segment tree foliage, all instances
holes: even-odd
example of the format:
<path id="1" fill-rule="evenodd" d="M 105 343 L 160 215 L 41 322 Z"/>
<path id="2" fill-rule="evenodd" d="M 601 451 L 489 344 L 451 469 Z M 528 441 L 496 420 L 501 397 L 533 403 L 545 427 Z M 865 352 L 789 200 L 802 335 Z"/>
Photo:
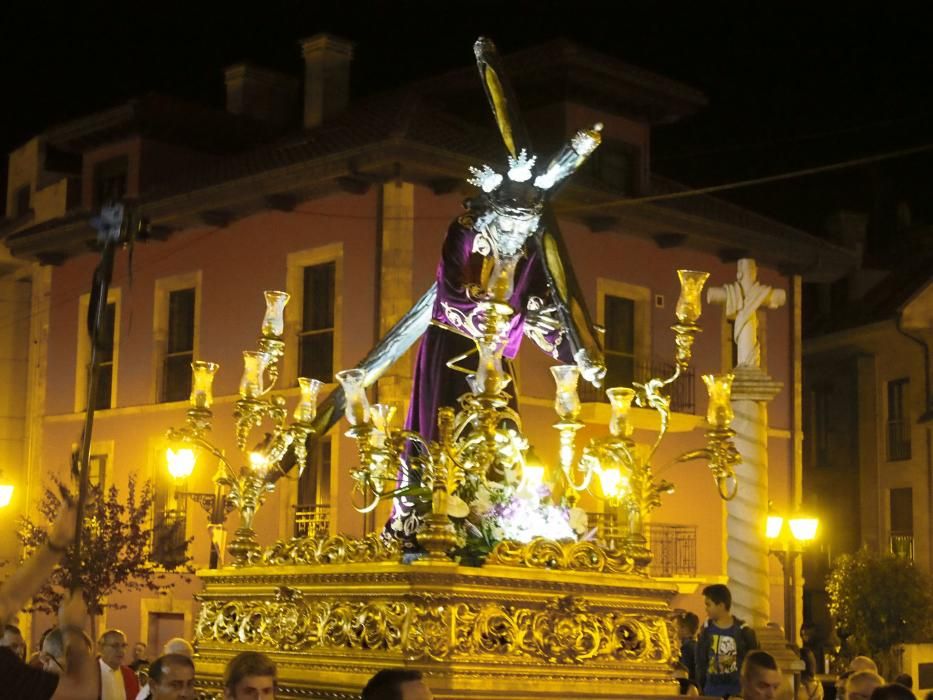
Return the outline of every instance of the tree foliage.
<path id="1" fill-rule="evenodd" d="M 74 567 L 74 546 L 66 553 L 61 566 L 57 567 L 46 584 L 34 598 L 32 610 L 49 613 L 57 611 L 64 593 L 75 585 L 74 572 L 78 570 L 89 612 L 93 616 L 100 615 L 105 607 L 123 607 L 106 601 L 110 594 L 119 590 L 142 590 L 159 591 L 170 586 L 163 567 L 153 561 L 151 515 L 153 504 L 153 490 L 151 482 L 147 481 L 138 489 L 136 477 L 131 474 L 124 499 L 115 485 L 107 489 L 90 486 L 83 527 L 83 538 L 80 567 Z M 44 522 L 52 522 L 61 506 L 60 492 L 63 487 L 62 481 L 53 475 L 52 486 L 46 488 L 38 509 Z M 27 553 L 44 543 L 47 536 L 43 525 L 26 517 L 21 520 L 18 535 Z M 185 572 L 191 572 L 187 547 L 190 541 L 186 541 L 177 537 L 181 551 L 158 557 L 162 561 L 174 561 Z"/>
<path id="2" fill-rule="evenodd" d="M 847 554 L 837 558 L 827 583 L 827 591 L 830 601 L 829 608 L 836 621 L 841 636 L 848 635 L 851 651 L 856 654 L 866 654 L 885 664 L 893 659 L 893 650 L 896 645 L 933 639 L 933 577 L 917 569 L 911 561 L 888 553 L 880 554 L 864 548 L 854 554 Z"/>

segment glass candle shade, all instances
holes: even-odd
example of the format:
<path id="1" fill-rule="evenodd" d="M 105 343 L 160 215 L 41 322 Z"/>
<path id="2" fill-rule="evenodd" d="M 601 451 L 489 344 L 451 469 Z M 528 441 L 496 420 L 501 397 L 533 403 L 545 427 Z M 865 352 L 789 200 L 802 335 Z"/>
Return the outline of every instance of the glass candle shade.
<path id="1" fill-rule="evenodd" d="M 508 385 L 509 379 L 503 370 L 501 350 L 497 347 L 480 342 L 478 346 L 479 359 L 474 381 L 469 382 L 474 395 L 489 394 L 497 394 Z"/>
<path id="2" fill-rule="evenodd" d="M 610 402 L 611 411 L 609 427 L 611 435 L 624 438 L 629 437 L 633 431 L 633 427 L 629 421 L 629 415 L 635 394 L 633 389 L 625 387 L 614 387 L 607 390 L 606 394 Z"/>
<path id="3" fill-rule="evenodd" d="M 266 311 L 263 319 L 261 331 L 263 336 L 272 336 L 277 338 L 282 336 L 284 332 L 284 309 L 290 297 L 289 293 L 278 291 L 265 291 Z"/>
<path id="4" fill-rule="evenodd" d="M 241 379 L 239 391 L 242 398 L 247 399 L 254 399 L 260 397 L 263 392 L 263 376 L 266 368 L 271 357 L 266 353 L 258 351 L 243 351 L 244 365 L 244 372 Z"/>
<path id="5" fill-rule="evenodd" d="M 703 380 L 706 384 L 709 396 L 709 401 L 707 413 L 707 420 L 710 425 L 721 429 L 728 428 L 734 416 L 731 404 L 731 391 L 734 375 L 730 373 L 717 375 L 703 375 Z"/>
<path id="6" fill-rule="evenodd" d="M 212 386 L 214 376 L 219 368 L 219 363 L 203 361 L 195 361 L 191 363 L 192 373 L 192 388 L 189 400 L 191 406 L 197 408 L 210 409 L 213 403 Z"/>
<path id="7" fill-rule="evenodd" d="M 581 370 L 575 365 L 560 365 L 550 367 L 556 386 L 556 390 L 554 407 L 557 414 L 562 420 L 575 420 L 579 414 L 581 406 L 577 388 Z"/>
<path id="8" fill-rule="evenodd" d="M 678 270 L 677 273 L 680 281 L 681 291 L 675 309 L 675 316 L 681 324 L 695 324 L 701 314 L 701 292 L 709 276 L 707 272 L 687 270 Z"/>
<path id="9" fill-rule="evenodd" d="M 380 448 L 384 447 L 396 410 L 396 406 L 389 404 L 378 403 L 371 406 L 370 413 L 374 429 L 371 442 L 375 447 Z"/>
<path id="10" fill-rule="evenodd" d="M 343 388 L 345 396 L 345 416 L 348 422 L 353 426 L 369 423 L 370 419 L 370 407 L 366 396 L 364 383 L 365 371 L 361 369 L 348 369 L 336 373 L 335 377 Z"/>
<path id="11" fill-rule="evenodd" d="M 298 378 L 300 394 L 300 398 L 293 414 L 294 419 L 300 423 L 310 424 L 316 416 L 318 395 L 323 384 L 320 380 L 303 377 Z"/>

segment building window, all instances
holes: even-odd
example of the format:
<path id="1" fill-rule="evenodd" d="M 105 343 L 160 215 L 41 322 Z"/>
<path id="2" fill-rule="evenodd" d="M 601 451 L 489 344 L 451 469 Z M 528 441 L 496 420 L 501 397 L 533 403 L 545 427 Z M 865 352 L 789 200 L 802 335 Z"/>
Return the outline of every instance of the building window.
<path id="1" fill-rule="evenodd" d="M 114 378 L 115 336 L 116 303 L 108 303 L 100 330 L 98 355 L 99 359 L 99 376 L 94 406 L 98 410 L 111 408 L 112 402 Z"/>
<path id="2" fill-rule="evenodd" d="M 165 402 L 186 400 L 191 391 L 191 364 L 194 355 L 196 290 L 192 287 L 168 292 L 168 308 L 166 349 L 163 361 L 161 389 L 161 401 Z"/>
<path id="3" fill-rule="evenodd" d="M 106 486 L 107 469 L 108 459 L 108 454 L 93 454 L 89 455 L 88 463 L 89 469 L 89 484 L 93 487 L 99 487 L 102 491 Z"/>
<path id="4" fill-rule="evenodd" d="M 332 261 L 303 267 L 303 286 L 301 327 L 298 333 L 299 357 L 299 376 L 314 378 L 326 382 L 331 382 L 333 373 L 335 318 L 335 297 L 336 263 Z"/>
<path id="5" fill-rule="evenodd" d="M 889 509 L 891 544 L 891 552 L 897 556 L 913 560 L 913 516 L 912 487 L 890 489 L 889 498 Z"/>
<path id="6" fill-rule="evenodd" d="M 831 435 L 834 423 L 832 412 L 832 388 L 828 386 L 817 386 L 812 392 L 814 461 L 817 468 L 830 466 L 831 456 Z"/>
<path id="7" fill-rule="evenodd" d="M 631 145 L 618 141 L 604 141 L 600 148 L 593 153 L 584 167 L 588 170 L 590 174 L 605 185 L 621 194 L 631 195 L 637 193 L 637 149 Z"/>
<path id="8" fill-rule="evenodd" d="M 124 155 L 102 161 L 94 166 L 94 195 L 93 199 L 94 209 L 99 208 L 104 204 L 121 201 L 126 194 L 128 173 L 128 157 Z"/>
<path id="9" fill-rule="evenodd" d="M 25 215 L 29 212 L 30 206 L 30 187 L 28 184 L 20 187 L 15 191 L 14 200 L 14 217 L 20 217 Z"/>
<path id="10" fill-rule="evenodd" d="M 330 491 L 332 450 L 331 439 L 324 439 L 314 445 L 308 456 L 306 466 L 299 478 L 295 522 L 295 537 L 303 537 L 328 534 L 329 529 Z"/>
<path id="11" fill-rule="evenodd" d="M 911 459 L 911 444 L 910 425 L 907 404 L 909 385 L 909 380 L 904 378 L 888 382 L 887 401 L 888 408 L 887 427 L 887 454 L 890 461 Z"/>
<path id="12" fill-rule="evenodd" d="M 636 349 L 635 344 L 635 300 L 606 294 L 604 301 L 605 353 L 607 372 L 605 382 L 605 387 L 631 386 L 635 378 Z"/>
<path id="13" fill-rule="evenodd" d="M 112 408 L 116 405 L 117 384 L 119 361 L 120 314 L 120 289 L 112 286 L 108 293 L 107 305 L 104 311 L 100 330 L 98 351 L 99 379 L 96 393 L 91 398 L 91 402 L 97 411 Z M 83 294 L 79 301 L 76 345 L 75 394 L 74 411 L 79 412 L 85 411 L 88 404 L 88 369 L 91 357 L 91 343 L 87 328 L 87 321 L 89 316 L 90 294 Z"/>

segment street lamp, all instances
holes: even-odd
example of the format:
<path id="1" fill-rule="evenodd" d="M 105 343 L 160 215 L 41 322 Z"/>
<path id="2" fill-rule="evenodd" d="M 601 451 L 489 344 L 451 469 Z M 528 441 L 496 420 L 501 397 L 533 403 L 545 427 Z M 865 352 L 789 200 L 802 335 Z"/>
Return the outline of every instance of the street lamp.
<path id="1" fill-rule="evenodd" d="M 194 450 L 187 448 L 176 449 L 169 447 L 166 451 L 166 467 L 176 483 L 174 494 L 176 503 L 184 504 L 185 500 L 189 498 L 199 504 L 211 516 L 208 527 L 211 532 L 211 547 L 209 568 L 213 569 L 217 568 L 223 544 L 218 541 L 228 509 L 225 496 L 221 491 L 221 486 L 215 479 L 215 488 L 213 493 L 193 492 L 178 488 L 179 482 L 184 482 L 193 472 L 196 462 L 196 456 Z M 187 509 L 182 506 L 177 506 L 177 512 L 183 512 Z"/>
<path id="2" fill-rule="evenodd" d="M 784 580 L 784 610 L 785 634 L 788 642 L 795 643 L 797 626 L 795 593 L 796 587 L 796 559 L 804 550 L 805 546 L 815 539 L 819 523 L 817 518 L 799 515 L 787 520 L 789 528 L 784 528 L 785 517 L 776 513 L 770 513 L 767 518 L 766 533 L 769 543 L 770 553 L 775 555 L 782 565 Z"/>
<path id="3" fill-rule="evenodd" d="M 14 486 L 11 484 L 0 484 L 0 508 L 5 508 L 10 504 L 14 490 Z"/>

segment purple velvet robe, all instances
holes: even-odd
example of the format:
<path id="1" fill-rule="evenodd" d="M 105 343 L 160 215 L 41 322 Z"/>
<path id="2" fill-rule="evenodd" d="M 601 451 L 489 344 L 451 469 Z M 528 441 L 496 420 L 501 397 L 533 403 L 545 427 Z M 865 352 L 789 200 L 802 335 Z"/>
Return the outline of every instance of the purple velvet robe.
<path id="1" fill-rule="evenodd" d="M 475 340 L 449 328 L 453 325 L 445 313 L 444 303 L 468 315 L 477 306 L 466 294 L 467 286 L 480 285 L 484 256 L 472 251 L 476 234 L 469 217 L 461 217 L 449 227 L 442 250 L 442 256 L 437 269 L 437 294 L 432 313 L 432 321 L 421 342 L 416 356 L 412 393 L 405 427 L 418 432 L 428 440 L 435 440 L 437 433 L 437 410 L 443 406 L 458 408 L 458 398 L 469 391 L 465 373 L 447 368 L 448 361 L 476 347 Z M 508 361 L 517 355 L 522 340 L 527 301 L 533 296 L 540 297 L 547 305 L 549 297 L 544 268 L 535 252 L 525 254 L 516 267 L 513 294 L 509 303 L 514 309 L 508 341 L 503 354 Z M 560 362 L 573 363 L 568 342 L 561 342 L 557 347 Z M 476 353 L 456 364 L 476 369 L 477 357 Z M 553 342 L 557 332 L 545 336 Z M 507 390 L 514 394 L 514 383 Z"/>

